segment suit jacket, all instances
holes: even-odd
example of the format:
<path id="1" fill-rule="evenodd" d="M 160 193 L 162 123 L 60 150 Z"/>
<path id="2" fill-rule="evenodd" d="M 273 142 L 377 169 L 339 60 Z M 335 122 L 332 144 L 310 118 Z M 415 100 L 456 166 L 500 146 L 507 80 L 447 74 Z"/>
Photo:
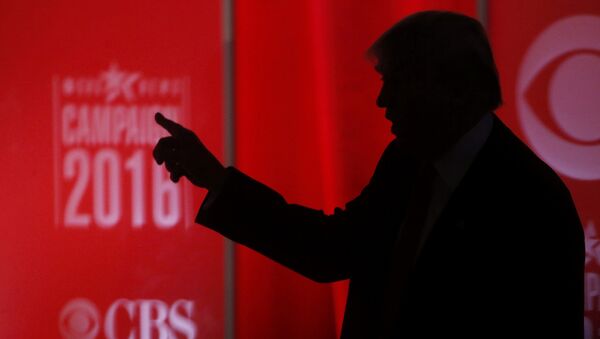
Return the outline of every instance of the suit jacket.
<path id="1" fill-rule="evenodd" d="M 519 140 L 496 116 L 489 137 L 434 225 L 423 246 L 414 268 L 407 272 L 408 282 L 403 288 L 399 315 L 394 314 L 395 334 L 382 333 L 382 319 L 390 316 L 384 307 L 390 286 L 391 268 L 394 263 L 392 253 L 397 233 L 406 212 L 411 184 L 415 175 L 414 163 L 393 141 L 385 150 L 370 181 L 359 196 L 331 215 L 287 202 L 280 194 L 233 168 L 228 168 L 225 182 L 209 205 L 200 208 L 196 221 L 239 243 L 247 246 L 317 282 L 330 282 L 350 278 L 349 290 L 341 338 L 369 338 L 386 337 L 421 338 L 583 338 L 583 281 L 585 252 L 583 230 L 568 190 L 557 175 Z"/>

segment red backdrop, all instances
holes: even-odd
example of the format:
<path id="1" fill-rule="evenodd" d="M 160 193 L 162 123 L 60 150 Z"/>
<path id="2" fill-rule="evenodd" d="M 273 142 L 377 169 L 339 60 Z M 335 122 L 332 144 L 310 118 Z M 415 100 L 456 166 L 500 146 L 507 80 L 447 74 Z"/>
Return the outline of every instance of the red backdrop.
<path id="1" fill-rule="evenodd" d="M 0 152 L 3 162 L 0 197 L 2 232 L 0 242 L 0 336 L 4 338 L 83 338 L 115 334 L 120 339 L 131 333 L 137 338 L 157 337 L 160 333 L 215 338 L 223 336 L 223 292 L 222 237 L 190 223 L 202 198 L 202 192 L 166 182 L 165 171 L 152 163 L 151 152 L 156 136 L 153 126 L 153 112 L 160 109 L 185 121 L 202 135 L 207 145 L 222 154 L 222 130 L 220 1 L 210 1 L 151 2 L 121 1 L 84 2 L 78 1 L 3 1 L 0 5 L 0 40 L 3 52 L 0 58 L 0 108 L 2 116 Z"/>
<path id="2" fill-rule="evenodd" d="M 189 125 L 219 157 L 223 154 L 222 98 L 221 9 L 218 0 L 164 2 L 108 1 L 92 5 L 71 0 L 57 1 L 5 1 L 0 4 L 0 41 L 4 50 L 0 57 L 0 107 L 2 114 L 0 153 L 3 157 L 0 201 L 3 230 L 0 247 L 0 336 L 10 338 L 84 337 L 85 333 L 103 337 L 114 329 L 119 336 L 156 337 L 161 333 L 212 338 L 223 337 L 223 277 L 222 237 L 189 222 L 205 193 L 185 185 L 170 186 L 150 162 L 150 151 L 156 135 L 151 128 L 153 111 L 160 109 Z M 476 1 L 311 0 L 307 1 L 239 0 L 235 2 L 236 166 L 281 192 L 290 201 L 330 211 L 354 197 L 367 182 L 382 151 L 391 137 L 388 123 L 374 104 L 381 81 L 363 53 L 380 34 L 408 13 L 426 9 L 447 9 L 475 16 Z M 498 115 L 551 165 L 558 169 L 571 189 L 586 229 L 588 249 L 586 261 L 586 334 L 596 336 L 600 325 L 600 252 L 597 248 L 598 202 L 598 101 L 592 93 L 598 93 L 599 2 L 590 0 L 516 1 L 489 2 L 489 31 L 501 75 L 505 104 Z M 236 338 L 335 338 L 339 333 L 346 292 L 345 284 L 316 284 L 243 247 L 236 247 Z M 568 151 L 551 152 L 557 143 Z"/>

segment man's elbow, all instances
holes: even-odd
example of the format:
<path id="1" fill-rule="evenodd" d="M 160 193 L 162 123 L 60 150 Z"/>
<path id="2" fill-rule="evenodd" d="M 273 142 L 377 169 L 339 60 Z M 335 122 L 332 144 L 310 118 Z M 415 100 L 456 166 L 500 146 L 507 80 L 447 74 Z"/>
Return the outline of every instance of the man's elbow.
<path id="1" fill-rule="evenodd" d="M 316 275 L 308 278 L 318 283 L 331 283 L 347 279 L 350 278 L 342 275 Z"/>

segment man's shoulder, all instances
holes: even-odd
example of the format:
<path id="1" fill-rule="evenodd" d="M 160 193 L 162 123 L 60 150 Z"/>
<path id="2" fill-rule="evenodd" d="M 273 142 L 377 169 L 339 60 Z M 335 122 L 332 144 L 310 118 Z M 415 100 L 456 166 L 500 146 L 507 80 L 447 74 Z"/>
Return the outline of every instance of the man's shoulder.
<path id="1" fill-rule="evenodd" d="M 480 154 L 484 163 L 481 169 L 486 172 L 486 177 L 497 182 L 494 186 L 500 189 L 511 190 L 517 192 L 525 199 L 529 199 L 533 196 L 570 196 L 568 189 L 558 174 L 540 158 L 496 116 L 493 129 L 487 142 Z"/>

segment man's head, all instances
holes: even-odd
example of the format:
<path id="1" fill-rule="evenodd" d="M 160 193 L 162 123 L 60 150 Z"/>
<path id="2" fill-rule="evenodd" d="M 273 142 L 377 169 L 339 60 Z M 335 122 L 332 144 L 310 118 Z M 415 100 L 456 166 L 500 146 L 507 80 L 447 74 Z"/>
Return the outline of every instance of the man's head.
<path id="1" fill-rule="evenodd" d="M 376 70 L 382 74 L 383 85 L 377 101 L 378 106 L 386 109 L 386 118 L 392 122 L 392 130 L 400 143 L 428 157 L 435 157 L 453 143 L 479 120 L 482 115 L 497 108 L 502 102 L 498 76 L 491 50 L 484 30 L 480 23 L 474 19 L 460 14 L 438 11 L 418 12 L 403 19 L 382 35 L 368 50 L 368 55 L 376 60 Z"/>

